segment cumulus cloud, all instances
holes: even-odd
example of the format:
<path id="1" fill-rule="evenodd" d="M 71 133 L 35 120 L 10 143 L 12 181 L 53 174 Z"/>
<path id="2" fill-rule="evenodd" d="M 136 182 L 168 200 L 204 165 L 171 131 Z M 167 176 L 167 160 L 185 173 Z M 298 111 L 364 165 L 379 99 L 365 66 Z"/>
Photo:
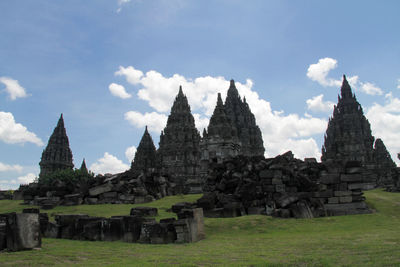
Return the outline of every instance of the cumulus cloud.
<path id="1" fill-rule="evenodd" d="M 137 94 L 139 98 L 147 102 L 150 107 L 157 111 L 143 114 L 137 111 L 130 111 L 125 114 L 125 119 L 136 127 L 143 128 L 147 125 L 151 131 L 159 134 L 166 124 L 168 113 L 181 85 L 192 109 L 197 128 L 201 131 L 208 126 L 209 118 L 215 108 L 218 92 L 225 99 L 230 82 L 223 77 L 214 77 L 208 76 L 191 79 L 178 74 L 167 77 L 156 71 L 152 70 L 145 73 L 130 66 L 119 68 L 115 75 L 124 77 L 128 83 L 140 87 Z M 253 82 L 248 78 L 245 83 L 236 82 L 236 86 L 241 96 L 245 97 L 254 114 L 262 132 L 267 156 L 274 156 L 291 149 L 297 157 L 320 157 L 320 153 L 316 143 L 312 136 L 326 131 L 327 121 L 323 119 L 313 117 L 309 115 L 303 116 L 296 114 L 286 114 L 282 111 L 273 111 L 269 102 L 260 98 L 257 92 L 253 90 Z M 290 148 L 286 146 L 289 141 L 292 146 Z"/>
<path id="2" fill-rule="evenodd" d="M 8 112 L 4 112 L 0 111 L 0 140 L 6 143 L 13 144 L 30 142 L 40 146 L 44 145 L 43 141 L 39 138 L 32 132 L 28 131 L 26 127 L 19 123 L 16 123 L 13 114 Z"/>
<path id="3" fill-rule="evenodd" d="M 397 80 L 398 83 L 397 88 L 400 89 L 400 79 Z"/>
<path id="4" fill-rule="evenodd" d="M 373 135 L 377 138 L 381 138 L 385 144 L 385 145 L 391 154 L 393 160 L 399 162 L 397 155 L 400 151 L 400 142 L 398 141 L 398 137 L 400 130 L 400 98 L 393 97 L 392 93 L 385 94 L 385 103 L 382 105 L 375 102 L 371 107 L 367 108 L 366 116 L 370 122 Z"/>
<path id="5" fill-rule="evenodd" d="M 111 93 L 113 95 L 120 98 L 125 99 L 133 97 L 128 93 L 126 91 L 124 86 L 115 83 L 111 83 L 109 86 L 109 90 Z"/>
<path id="6" fill-rule="evenodd" d="M 37 176 L 33 173 L 28 173 L 27 175 L 18 177 L 17 179 L 20 184 L 28 184 L 33 182 Z"/>
<path id="7" fill-rule="evenodd" d="M 138 128 L 144 128 L 147 124 L 149 132 L 150 131 L 159 134 L 164 128 L 166 125 L 167 119 L 167 115 L 155 112 L 147 113 L 143 114 L 139 112 L 135 111 L 130 111 L 125 113 L 125 118 L 129 123 Z"/>
<path id="8" fill-rule="evenodd" d="M 336 103 L 334 103 L 330 101 L 323 101 L 323 94 L 321 94 L 319 95 L 314 97 L 310 99 L 306 100 L 307 108 L 312 111 L 315 112 L 328 112 L 332 111 L 335 104 Z"/>
<path id="9" fill-rule="evenodd" d="M 28 96 L 24 88 L 19 84 L 18 80 L 15 80 L 8 77 L 0 77 L 0 83 L 3 83 L 6 87 L 5 86 L 5 91 L 8 93 L 11 100 L 14 100 L 18 98 L 26 97 Z"/>
<path id="10" fill-rule="evenodd" d="M 0 172 L 5 172 L 12 171 L 21 172 L 23 169 L 23 167 L 19 165 L 11 165 L 5 164 L 1 162 L 0 163 Z"/>
<path id="11" fill-rule="evenodd" d="M 134 158 L 135 154 L 137 150 L 138 149 L 134 146 L 131 146 L 127 148 L 125 152 L 125 155 L 129 162 L 132 162 Z"/>
<path id="12" fill-rule="evenodd" d="M 361 83 L 360 90 L 365 93 L 371 95 L 382 95 L 383 93 L 382 89 L 369 82 L 365 82 L 367 83 Z"/>
<path id="13" fill-rule="evenodd" d="M 130 166 L 124 163 L 116 157 L 112 155 L 107 152 L 105 152 L 103 157 L 99 159 L 94 163 L 91 165 L 89 169 L 95 173 L 99 174 L 112 173 L 112 174 L 124 172 L 126 170 L 130 168 Z"/>
<path id="14" fill-rule="evenodd" d="M 307 71 L 307 77 L 325 87 L 330 87 L 334 86 L 336 87 L 340 87 L 342 83 L 341 79 L 328 78 L 328 75 L 331 70 L 336 69 L 338 65 L 337 60 L 332 58 L 327 57 L 319 59 L 318 63 L 312 64 L 311 63 Z M 353 89 L 358 90 L 364 93 L 371 95 L 382 95 L 383 93 L 382 89 L 378 87 L 372 83 L 368 82 L 360 82 L 358 75 L 347 77 L 348 82 Z"/>
<path id="15" fill-rule="evenodd" d="M 339 86 L 341 85 L 341 81 L 330 78 L 327 78 L 328 75 L 330 71 L 334 69 L 338 66 L 337 61 L 338 60 L 331 58 L 327 57 L 325 58 L 319 59 L 318 63 L 312 64 L 309 67 L 307 71 L 307 75 L 311 80 L 315 81 L 324 86 Z"/>

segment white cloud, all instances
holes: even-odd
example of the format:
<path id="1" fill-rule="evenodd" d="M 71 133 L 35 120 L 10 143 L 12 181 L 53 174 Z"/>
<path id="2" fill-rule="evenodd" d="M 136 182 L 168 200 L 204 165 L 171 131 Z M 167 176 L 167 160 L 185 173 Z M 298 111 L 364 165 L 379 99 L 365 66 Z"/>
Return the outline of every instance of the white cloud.
<path id="1" fill-rule="evenodd" d="M 143 114 L 136 111 L 130 111 L 125 114 L 125 119 L 135 126 L 141 128 L 148 125 L 151 132 L 159 133 L 165 127 L 167 119 L 167 115 L 178 92 L 179 86 L 182 85 L 184 94 L 187 96 L 195 118 L 197 128 L 201 131 L 208 126 L 209 117 L 212 113 L 215 107 L 217 99 L 217 94 L 221 93 L 223 99 L 225 99 L 230 82 L 223 77 L 214 77 L 208 76 L 191 79 L 178 74 L 175 74 L 170 77 L 166 77 L 154 70 L 145 73 L 130 66 L 125 68 L 121 66 L 115 74 L 119 76 L 124 76 L 129 83 L 141 87 L 138 92 L 138 97 L 148 103 L 156 112 L 147 113 Z M 253 82 L 249 79 L 244 83 L 236 82 L 236 86 L 241 96 L 245 97 L 256 118 L 256 120 L 262 132 L 267 156 L 273 156 L 286 151 L 282 151 L 282 147 L 289 142 L 294 146 L 290 148 L 296 156 L 301 157 L 305 156 L 310 157 L 320 157 L 320 153 L 315 141 L 311 136 L 322 133 L 326 130 L 327 122 L 326 120 L 315 118 L 309 115 L 302 117 L 296 114 L 290 114 L 286 115 L 283 111 L 278 112 L 272 110 L 269 102 L 260 98 L 257 92 L 253 91 Z"/>
<path id="2" fill-rule="evenodd" d="M 329 72 L 334 69 L 338 67 L 337 60 L 332 58 L 327 57 L 319 59 L 318 63 L 312 64 L 311 63 L 307 71 L 307 77 L 325 87 L 327 86 L 331 87 L 333 86 L 340 87 L 342 83 L 342 80 L 329 78 L 328 77 Z M 353 90 L 359 90 L 364 93 L 371 95 L 382 95 L 383 93 L 382 89 L 373 84 L 369 82 L 363 82 L 359 81 L 359 77 L 356 75 L 354 76 L 346 77 L 349 83 Z"/>
<path id="3" fill-rule="evenodd" d="M 6 143 L 13 144 L 29 142 L 33 143 L 40 146 L 44 145 L 43 141 L 39 138 L 32 132 L 28 131 L 26 127 L 19 123 L 16 123 L 13 114 L 8 112 L 4 112 L 0 111 L 0 140 Z"/>
<path id="4" fill-rule="evenodd" d="M 149 132 L 150 131 L 159 134 L 163 130 L 166 125 L 167 119 L 167 115 L 154 112 L 142 114 L 142 113 L 135 111 L 130 111 L 125 113 L 125 120 L 126 120 L 131 124 L 138 128 L 144 128 L 147 124 Z"/>
<path id="5" fill-rule="evenodd" d="M 400 79 L 399 78 L 397 82 L 398 82 L 397 88 L 400 89 Z"/>
<path id="6" fill-rule="evenodd" d="M 130 166 L 124 163 L 116 157 L 112 155 L 107 152 L 105 152 L 103 157 L 97 160 L 96 162 L 91 165 L 89 169 L 94 172 L 98 174 L 112 173 L 113 174 L 123 172 L 128 169 L 130 168 Z"/>
<path id="7" fill-rule="evenodd" d="M 383 93 L 382 89 L 369 82 L 365 82 L 367 83 L 361 83 L 361 85 L 360 90 L 369 95 L 382 95 Z"/>
<path id="8" fill-rule="evenodd" d="M 111 94 L 120 98 L 125 99 L 129 98 L 132 96 L 128 93 L 127 93 L 124 86 L 115 83 L 111 83 L 109 86 L 109 90 L 111 93 Z"/>
<path id="9" fill-rule="evenodd" d="M 203 129 L 207 128 L 209 124 L 209 118 L 207 117 L 202 117 L 202 115 L 197 113 L 194 113 L 193 116 L 195 120 L 195 123 L 196 127 L 202 135 Z"/>
<path id="10" fill-rule="evenodd" d="M 125 152 L 125 155 L 129 162 L 132 162 L 136 153 L 137 149 L 135 146 L 131 146 L 127 148 Z"/>
<path id="11" fill-rule="evenodd" d="M 342 85 L 340 80 L 335 80 L 327 77 L 330 71 L 336 68 L 337 66 L 337 60 L 332 58 L 327 57 L 325 58 L 319 59 L 318 63 L 310 65 L 307 71 L 307 75 L 311 80 L 315 81 L 324 86 L 338 86 Z"/>
<path id="12" fill-rule="evenodd" d="M 370 122 L 373 135 L 377 138 L 381 138 L 385 144 L 388 150 L 391 154 L 393 160 L 400 162 L 397 158 L 397 155 L 400 151 L 400 143 L 398 138 L 400 130 L 400 98 L 393 97 L 392 93 L 385 94 L 386 101 L 384 105 L 374 103 L 371 107 L 367 108 L 366 116 Z"/>
<path id="13" fill-rule="evenodd" d="M 22 166 L 18 165 L 11 165 L 5 164 L 1 162 L 0 163 L 0 172 L 6 172 L 11 171 L 22 172 L 23 168 Z"/>
<path id="14" fill-rule="evenodd" d="M 9 95 L 10 99 L 13 100 L 17 99 L 18 98 L 26 97 L 28 96 L 24 88 L 19 84 L 18 80 L 15 80 L 8 77 L 0 77 L 0 82 L 4 84 L 6 87 L 5 89 Z"/>
<path id="15" fill-rule="evenodd" d="M 27 175 L 18 177 L 17 179 L 20 184 L 28 184 L 33 182 L 37 176 L 33 173 L 28 173 Z"/>
<path id="16" fill-rule="evenodd" d="M 308 109 L 315 112 L 328 112 L 332 111 L 335 104 L 333 102 L 329 101 L 323 101 L 323 94 L 321 94 L 310 99 L 306 100 L 307 106 Z"/>

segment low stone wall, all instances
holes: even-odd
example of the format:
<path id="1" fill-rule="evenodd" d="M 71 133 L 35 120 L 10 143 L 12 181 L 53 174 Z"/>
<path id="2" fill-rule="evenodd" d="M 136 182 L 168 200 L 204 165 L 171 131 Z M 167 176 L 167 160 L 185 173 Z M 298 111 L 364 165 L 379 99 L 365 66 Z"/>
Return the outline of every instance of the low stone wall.
<path id="1" fill-rule="evenodd" d="M 177 215 L 178 219 L 172 218 L 163 219 L 158 222 L 152 217 L 158 214 L 157 208 L 145 207 L 132 208 L 129 216 L 114 216 L 110 218 L 97 217 L 93 217 L 83 214 L 55 215 L 55 223 L 49 221 L 47 213 L 40 213 L 38 209 L 25 209 L 23 214 L 19 214 L 13 213 L 0 215 L 0 250 L 7 249 L 11 251 L 15 251 L 40 247 L 42 237 L 94 241 L 118 241 L 157 244 L 178 243 L 185 243 L 196 242 L 205 238 L 203 212 L 201 208 L 193 208 L 179 205 L 172 209 Z"/>
<path id="2" fill-rule="evenodd" d="M 211 165 L 204 189 L 206 193 L 197 201 L 196 205 L 203 208 L 206 217 L 232 217 L 250 214 L 263 214 L 284 217 L 309 218 L 327 216 L 371 213 L 365 203 L 362 190 L 375 188 L 376 175 L 361 166 L 359 162 L 337 162 L 331 161 L 323 163 L 317 163 L 315 159 L 307 159 L 303 161 L 294 158 L 290 151 L 284 154 L 271 159 L 237 157 L 222 164 Z"/>
<path id="3" fill-rule="evenodd" d="M 13 193 L 11 191 L 7 190 L 3 191 L 5 190 L 1 191 L 0 189 L 0 200 L 9 199 L 13 199 Z"/>

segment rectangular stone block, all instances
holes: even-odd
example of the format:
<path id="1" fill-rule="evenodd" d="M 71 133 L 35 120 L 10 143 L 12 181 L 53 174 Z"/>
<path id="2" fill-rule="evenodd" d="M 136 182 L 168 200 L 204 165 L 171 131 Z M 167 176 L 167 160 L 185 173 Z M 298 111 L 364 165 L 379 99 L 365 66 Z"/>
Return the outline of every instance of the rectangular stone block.
<path id="1" fill-rule="evenodd" d="M 313 192 L 313 196 L 319 198 L 328 198 L 333 197 L 333 193 L 332 189 L 330 189 L 323 191 Z"/>
<path id="2" fill-rule="evenodd" d="M 339 202 L 342 203 L 348 203 L 352 202 L 352 196 L 342 196 L 340 197 L 339 198 Z"/>
<path id="3" fill-rule="evenodd" d="M 275 170 L 274 173 L 274 178 L 278 178 L 278 179 L 282 178 L 283 174 L 282 175 L 282 170 Z"/>
<path id="4" fill-rule="evenodd" d="M 363 169 L 362 167 L 349 167 L 351 168 L 346 168 L 346 173 L 349 174 L 362 173 Z"/>
<path id="5" fill-rule="evenodd" d="M 338 204 L 339 202 L 339 197 L 330 197 L 332 198 L 328 198 L 328 203 L 331 204 Z"/>
<path id="6" fill-rule="evenodd" d="M 375 188 L 375 184 L 369 183 L 350 183 L 352 184 L 348 184 L 348 189 L 351 190 L 359 189 L 364 190 L 370 190 Z"/>
<path id="7" fill-rule="evenodd" d="M 361 174 L 355 173 L 357 174 L 341 174 L 340 176 L 340 180 L 344 182 L 361 182 L 363 180 L 363 176 Z"/>
<path id="8" fill-rule="evenodd" d="M 365 202 L 352 202 L 352 203 L 332 204 L 326 204 L 324 205 L 327 212 L 329 216 L 347 215 L 358 214 L 364 214 L 371 213 L 371 212 Z"/>
<path id="9" fill-rule="evenodd" d="M 325 184 L 338 184 L 340 182 L 340 178 L 338 174 L 322 173 L 321 174 L 320 179 L 320 183 Z"/>
<path id="10" fill-rule="evenodd" d="M 262 179 L 272 179 L 274 176 L 274 172 L 273 170 L 265 169 L 266 170 L 261 170 L 259 174 L 259 177 Z"/>
<path id="11" fill-rule="evenodd" d="M 35 213 L 10 213 L 6 214 L 0 215 L 1 217 L 5 218 L 6 224 L 7 248 L 10 251 L 17 251 L 30 249 L 37 248 L 41 248 L 41 238 L 40 227 L 39 214 Z"/>
<path id="12" fill-rule="evenodd" d="M 89 189 L 89 195 L 92 196 L 97 196 L 103 193 L 107 192 L 112 191 L 113 187 L 112 184 L 106 183 L 107 184 L 100 185 Z"/>
<path id="13" fill-rule="evenodd" d="M 274 185 L 283 184 L 283 182 L 281 178 L 273 178 L 272 181 L 273 186 Z"/>
<path id="14" fill-rule="evenodd" d="M 352 195 L 352 191 L 334 191 L 334 196 L 339 197 L 347 196 L 351 196 Z"/>

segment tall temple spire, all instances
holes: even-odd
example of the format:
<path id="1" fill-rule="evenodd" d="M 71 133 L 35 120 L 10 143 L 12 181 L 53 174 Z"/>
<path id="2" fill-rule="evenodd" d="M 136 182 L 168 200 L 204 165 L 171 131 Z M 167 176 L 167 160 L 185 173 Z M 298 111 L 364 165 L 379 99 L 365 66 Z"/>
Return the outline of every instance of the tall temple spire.
<path id="1" fill-rule="evenodd" d="M 62 113 L 52 134 L 49 139 L 48 144 L 42 154 L 41 160 L 39 164 L 41 170 L 39 176 L 50 174 L 56 170 L 65 169 L 72 169 L 74 165 L 73 164 L 73 159 L 72 152 L 69 146 L 69 142 L 64 125 L 63 115 Z"/>
<path id="2" fill-rule="evenodd" d="M 146 173 L 149 169 L 157 167 L 156 166 L 156 149 L 152 138 L 148 131 L 147 127 L 146 125 L 145 130 L 138 147 L 136 152 L 135 155 L 134 159 L 131 164 L 131 171 L 135 173 L 135 174 L 139 174 L 142 172 Z"/>
<path id="3" fill-rule="evenodd" d="M 341 97 L 344 98 L 351 98 L 353 96 L 350 85 L 349 84 L 347 80 L 345 75 L 343 75 L 343 80 L 341 88 Z"/>
<path id="4" fill-rule="evenodd" d="M 88 170 L 86 166 L 85 159 L 86 158 L 84 158 L 81 165 L 80 170 L 86 173 L 88 173 Z"/>
<path id="5" fill-rule="evenodd" d="M 264 149 L 262 137 L 260 129 L 257 125 L 255 119 L 254 115 L 251 111 L 247 103 L 242 101 L 240 97 L 237 89 L 235 85 L 234 80 L 231 80 L 227 95 L 225 102 L 225 111 L 228 117 L 233 125 L 237 129 L 238 135 L 241 145 L 241 154 L 247 156 L 263 156 L 265 149 Z"/>
<path id="6" fill-rule="evenodd" d="M 345 76 L 343 76 L 343 83 L 341 87 L 341 96 L 338 100 L 338 104 L 334 107 L 333 116 L 330 118 L 326 132 L 326 136 L 324 144 L 322 148 L 322 155 L 321 160 L 325 161 L 329 159 L 348 160 L 356 160 L 366 164 L 373 162 L 373 148 L 374 138 L 371 133 L 371 128 L 369 123 L 363 113 L 361 105 L 357 101 Z"/>
<path id="7" fill-rule="evenodd" d="M 199 166 L 200 150 L 199 146 L 200 138 L 200 134 L 195 126 L 195 122 L 186 96 L 183 93 L 182 87 L 181 86 L 173 104 L 172 108 L 162 135 L 160 136 L 160 140 L 158 154 L 158 161 L 161 166 L 161 173 L 167 175 L 177 184 L 181 187 L 176 189 L 182 193 L 184 190 L 184 184 L 189 180 L 193 180 L 197 179 Z"/>

